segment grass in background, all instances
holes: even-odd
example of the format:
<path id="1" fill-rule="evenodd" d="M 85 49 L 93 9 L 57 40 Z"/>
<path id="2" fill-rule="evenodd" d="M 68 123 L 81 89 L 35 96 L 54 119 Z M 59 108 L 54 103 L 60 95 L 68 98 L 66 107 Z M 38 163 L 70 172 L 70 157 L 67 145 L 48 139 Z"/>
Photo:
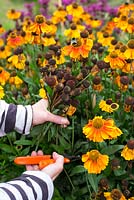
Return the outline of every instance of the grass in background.
<path id="1" fill-rule="evenodd" d="M 5 29 L 8 30 L 13 27 L 14 23 L 13 21 L 8 19 L 6 15 L 7 11 L 10 9 L 14 9 L 19 10 L 24 8 L 24 2 L 26 1 L 22 0 L 3 0 L 5 1 L 1 1 L 0 4 L 0 10 L 1 8 L 0 15 L 0 24 L 2 24 Z"/>
<path id="2" fill-rule="evenodd" d="M 3 0 L 5 1 L 1 1 L 0 4 L 0 10 L 1 8 L 0 17 L 0 24 L 2 24 L 6 30 L 8 30 L 12 28 L 14 24 L 14 22 L 13 21 L 8 19 L 6 16 L 6 14 L 9 9 L 13 9 L 20 10 L 24 9 L 24 3 L 37 2 L 37 0 L 32 0 L 34 1 L 28 0 Z M 111 0 L 109 2 L 110 5 L 114 6 L 118 5 L 117 6 L 125 2 L 124 1 L 124 0 L 115 1 Z M 50 0 L 50 4 L 54 5 L 55 1 L 54 0 Z M 51 7 L 52 10 L 53 8 L 53 6 L 49 6 Z M 93 2 L 95 2 L 94 0 Z"/>

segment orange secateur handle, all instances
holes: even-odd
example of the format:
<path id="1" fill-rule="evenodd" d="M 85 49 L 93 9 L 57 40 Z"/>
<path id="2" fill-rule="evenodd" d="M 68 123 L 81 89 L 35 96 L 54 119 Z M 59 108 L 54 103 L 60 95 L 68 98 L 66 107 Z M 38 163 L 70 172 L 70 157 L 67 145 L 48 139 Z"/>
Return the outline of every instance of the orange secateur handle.
<path id="1" fill-rule="evenodd" d="M 42 169 L 48 165 L 54 163 L 55 161 L 52 157 L 51 159 L 51 155 L 43 155 L 39 156 L 27 156 L 17 157 L 14 159 L 14 163 L 18 165 L 34 165 L 38 164 L 40 169 Z M 64 158 L 64 163 L 69 163 L 70 161 L 70 159 L 66 158 Z"/>

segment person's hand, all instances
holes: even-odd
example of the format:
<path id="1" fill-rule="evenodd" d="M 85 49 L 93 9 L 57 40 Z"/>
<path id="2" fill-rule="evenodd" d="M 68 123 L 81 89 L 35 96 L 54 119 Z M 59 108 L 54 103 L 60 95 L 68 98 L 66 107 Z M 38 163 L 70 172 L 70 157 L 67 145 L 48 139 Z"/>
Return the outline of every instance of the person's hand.
<path id="1" fill-rule="evenodd" d="M 48 100 L 46 99 L 42 99 L 40 100 L 36 103 L 33 106 L 32 104 L 33 114 L 33 119 L 32 124 L 33 126 L 41 124 L 49 121 L 50 122 L 51 122 L 62 125 L 63 127 L 67 127 L 65 126 L 69 125 L 69 122 L 67 118 L 63 117 L 62 117 L 58 115 L 53 114 L 47 110 L 48 106 Z"/>
<path id="2" fill-rule="evenodd" d="M 40 170 L 38 165 L 26 165 L 26 170 L 30 171 L 34 171 L 32 170 L 36 171 L 39 170 L 46 173 L 46 174 L 50 176 L 52 180 L 56 180 L 54 179 L 62 172 L 64 164 L 64 157 L 55 152 L 53 152 L 52 157 L 55 161 L 56 162 L 47 166 L 41 170 Z M 43 155 L 43 153 L 40 149 L 38 152 L 33 151 L 31 154 L 31 156 L 34 156 Z"/>

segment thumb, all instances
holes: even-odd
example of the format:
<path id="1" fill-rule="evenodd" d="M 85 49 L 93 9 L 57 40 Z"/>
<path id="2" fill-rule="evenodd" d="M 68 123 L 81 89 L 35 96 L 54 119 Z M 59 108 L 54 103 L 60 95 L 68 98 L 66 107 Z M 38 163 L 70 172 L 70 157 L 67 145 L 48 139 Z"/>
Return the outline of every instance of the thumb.
<path id="1" fill-rule="evenodd" d="M 66 125 L 66 126 L 70 124 L 69 120 L 65 117 L 62 117 L 58 115 L 54 114 L 50 113 L 52 112 L 47 111 L 47 121 L 49 121 L 57 124 Z"/>

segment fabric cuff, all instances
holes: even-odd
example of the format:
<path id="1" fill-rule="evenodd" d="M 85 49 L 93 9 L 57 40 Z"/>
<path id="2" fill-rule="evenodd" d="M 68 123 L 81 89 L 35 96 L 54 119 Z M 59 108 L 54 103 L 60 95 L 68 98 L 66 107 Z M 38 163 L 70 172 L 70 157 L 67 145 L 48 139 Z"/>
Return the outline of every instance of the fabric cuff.
<path id="1" fill-rule="evenodd" d="M 35 177 L 38 177 L 39 178 L 47 184 L 48 190 L 48 200 L 51 200 L 53 195 L 54 189 L 53 181 L 52 180 L 49 175 L 48 175 L 45 173 L 41 171 L 27 171 L 22 174 L 37 176 Z"/>

